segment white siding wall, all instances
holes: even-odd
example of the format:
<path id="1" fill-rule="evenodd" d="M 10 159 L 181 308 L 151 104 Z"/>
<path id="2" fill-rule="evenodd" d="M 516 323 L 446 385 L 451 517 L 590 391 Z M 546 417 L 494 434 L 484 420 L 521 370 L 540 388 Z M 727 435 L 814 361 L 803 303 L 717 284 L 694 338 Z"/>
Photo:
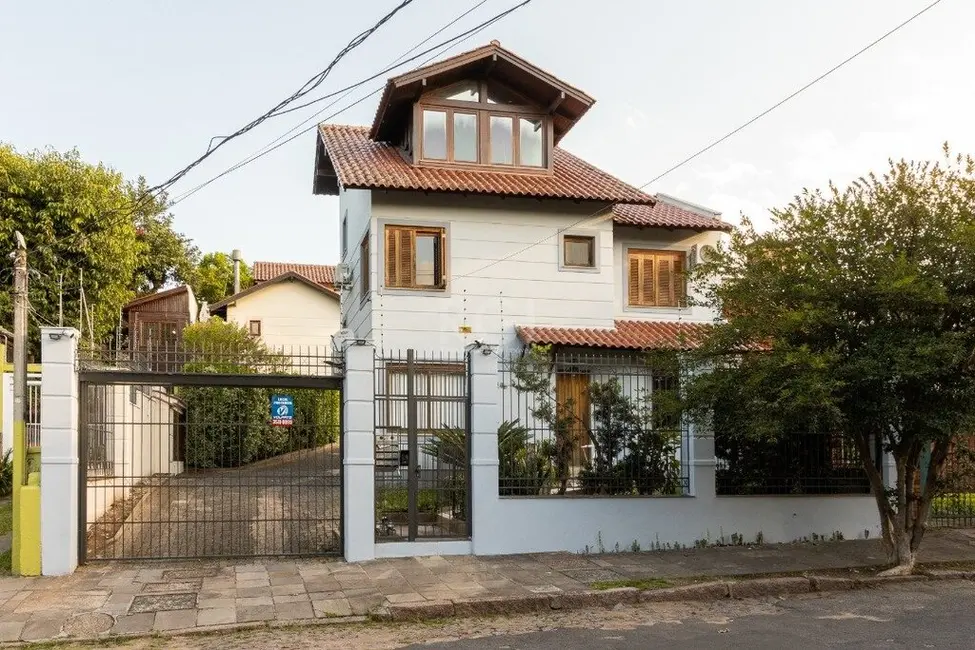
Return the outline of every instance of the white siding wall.
<path id="1" fill-rule="evenodd" d="M 692 246 L 697 246 L 699 256 L 703 245 L 716 246 L 724 235 L 719 232 L 706 232 L 700 233 L 688 230 L 672 230 L 652 228 L 644 229 L 617 226 L 615 230 L 614 257 L 615 288 L 614 295 L 614 313 L 617 318 L 640 320 L 687 321 L 712 322 L 716 315 L 713 310 L 699 306 L 684 308 L 650 308 L 644 307 L 634 308 L 627 306 L 627 275 L 626 252 L 627 248 L 639 248 L 661 250 L 677 250 L 689 253 Z M 692 299 L 701 297 L 693 286 L 688 286 L 688 294 Z"/>
<path id="2" fill-rule="evenodd" d="M 342 290 L 341 317 L 345 327 L 358 339 L 370 339 L 372 335 L 372 299 L 375 294 L 376 285 L 376 250 L 375 231 L 371 226 L 371 192 L 367 190 L 342 190 L 340 194 L 339 236 L 342 236 L 342 220 L 347 219 L 346 232 L 347 237 L 346 250 L 342 262 L 351 272 L 353 280 L 349 288 Z M 370 238 L 370 293 L 364 300 L 360 265 L 361 242 L 367 234 Z"/>
<path id="3" fill-rule="evenodd" d="M 246 328 L 250 320 L 261 320 L 261 338 L 268 347 L 275 349 L 307 350 L 318 348 L 323 355 L 331 347 L 331 338 L 340 328 L 339 304 L 335 299 L 299 281 L 286 281 L 271 284 L 260 290 L 241 298 L 227 308 L 227 319 Z"/>
<path id="4" fill-rule="evenodd" d="M 372 296 L 372 339 L 379 348 L 390 350 L 413 348 L 430 352 L 457 351 L 476 340 L 510 348 L 516 346 L 515 325 L 537 325 L 599 327 L 613 327 L 613 229 L 611 221 L 587 219 L 599 205 L 525 199 L 402 194 L 374 192 L 372 199 L 374 288 L 383 275 L 381 245 L 384 224 L 446 225 L 448 229 L 448 289 L 443 292 L 412 292 L 380 289 Z M 573 228 L 569 232 L 597 234 L 597 271 L 591 272 L 559 270 L 559 228 Z M 460 331 L 464 325 L 471 327 L 470 334 Z"/>

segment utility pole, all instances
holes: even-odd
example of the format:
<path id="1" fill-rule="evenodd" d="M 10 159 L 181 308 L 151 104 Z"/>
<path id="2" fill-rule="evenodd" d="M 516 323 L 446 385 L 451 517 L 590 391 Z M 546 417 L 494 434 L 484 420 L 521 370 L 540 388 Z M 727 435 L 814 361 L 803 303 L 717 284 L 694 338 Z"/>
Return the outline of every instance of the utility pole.
<path id="1" fill-rule="evenodd" d="M 27 390 L 27 357 L 26 352 L 28 300 L 28 271 L 26 242 L 20 232 L 15 232 L 17 247 L 14 253 L 14 285 L 13 289 L 14 305 L 14 348 L 13 425 L 14 429 L 13 446 L 13 510 L 12 514 L 14 525 L 12 540 L 12 570 L 15 575 L 20 573 L 20 560 L 21 532 L 19 524 L 21 487 L 26 483 L 25 399 Z"/>
<path id="2" fill-rule="evenodd" d="M 233 294 L 235 295 L 241 291 L 240 266 L 242 258 L 241 250 L 235 249 L 232 251 L 233 271 Z"/>

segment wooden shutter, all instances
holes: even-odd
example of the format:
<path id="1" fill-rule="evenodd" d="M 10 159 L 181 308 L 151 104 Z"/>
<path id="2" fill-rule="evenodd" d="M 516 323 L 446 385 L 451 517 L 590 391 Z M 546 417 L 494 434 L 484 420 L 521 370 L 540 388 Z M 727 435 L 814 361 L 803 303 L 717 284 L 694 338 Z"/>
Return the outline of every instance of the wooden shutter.
<path id="1" fill-rule="evenodd" d="M 414 283 L 415 230 L 408 228 L 385 226 L 385 285 L 389 287 L 412 287 Z"/>
<path id="2" fill-rule="evenodd" d="M 672 307 L 684 304 L 686 275 L 684 270 L 685 256 L 683 252 L 678 252 L 631 249 L 628 253 L 628 304 L 633 306 Z"/>
<path id="3" fill-rule="evenodd" d="M 638 255 L 631 252 L 628 259 L 629 270 L 628 271 L 628 305 L 640 305 L 642 292 L 641 289 L 641 259 Z"/>

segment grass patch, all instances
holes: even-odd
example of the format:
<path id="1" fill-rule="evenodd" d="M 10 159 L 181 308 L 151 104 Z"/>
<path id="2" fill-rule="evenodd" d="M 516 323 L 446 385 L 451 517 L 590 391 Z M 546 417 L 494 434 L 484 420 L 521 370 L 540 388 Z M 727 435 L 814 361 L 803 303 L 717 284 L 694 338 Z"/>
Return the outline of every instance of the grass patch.
<path id="1" fill-rule="evenodd" d="M 12 564 L 12 550 L 8 550 L 0 555 L 0 574 L 8 574 L 11 572 Z"/>
<path id="2" fill-rule="evenodd" d="M 0 535 L 5 535 L 12 532 L 12 501 L 9 500 L 0 502 Z"/>
<path id="3" fill-rule="evenodd" d="M 626 579 L 607 581 L 601 581 L 592 583 L 592 588 L 598 590 L 606 590 L 620 588 L 634 588 L 642 590 L 649 590 L 665 588 L 674 586 L 674 583 L 668 580 L 660 578 L 647 578 L 645 579 Z"/>

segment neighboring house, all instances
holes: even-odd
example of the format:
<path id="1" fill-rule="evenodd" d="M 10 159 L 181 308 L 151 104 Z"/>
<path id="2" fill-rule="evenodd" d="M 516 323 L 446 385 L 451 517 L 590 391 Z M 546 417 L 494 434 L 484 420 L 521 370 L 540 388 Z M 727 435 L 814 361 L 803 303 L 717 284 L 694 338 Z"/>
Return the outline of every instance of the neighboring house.
<path id="1" fill-rule="evenodd" d="M 300 351 L 322 357 L 331 349 L 332 337 L 340 328 L 339 294 L 334 290 L 334 266 L 267 262 L 255 262 L 251 272 L 256 284 L 209 307 L 210 313 L 246 328 L 251 335 L 260 339 L 271 348 Z"/>
<path id="2" fill-rule="evenodd" d="M 129 350 L 138 351 L 158 351 L 175 350 L 181 340 L 182 330 L 188 325 L 197 321 L 198 306 L 192 289 L 188 284 L 139 297 L 122 307 L 122 320 L 127 329 Z"/>
<path id="3" fill-rule="evenodd" d="M 686 270 L 731 227 L 716 212 L 664 195 L 650 196 L 556 146 L 595 103 L 592 97 L 494 43 L 388 80 L 372 126 L 321 125 L 317 144 L 314 193 L 339 196 L 342 261 L 352 278 L 342 289 L 342 321 L 355 339 L 368 339 L 384 350 L 459 351 L 476 340 L 513 351 L 529 343 L 622 350 L 668 347 L 699 336 L 716 315 L 705 307 L 687 307 Z"/>

